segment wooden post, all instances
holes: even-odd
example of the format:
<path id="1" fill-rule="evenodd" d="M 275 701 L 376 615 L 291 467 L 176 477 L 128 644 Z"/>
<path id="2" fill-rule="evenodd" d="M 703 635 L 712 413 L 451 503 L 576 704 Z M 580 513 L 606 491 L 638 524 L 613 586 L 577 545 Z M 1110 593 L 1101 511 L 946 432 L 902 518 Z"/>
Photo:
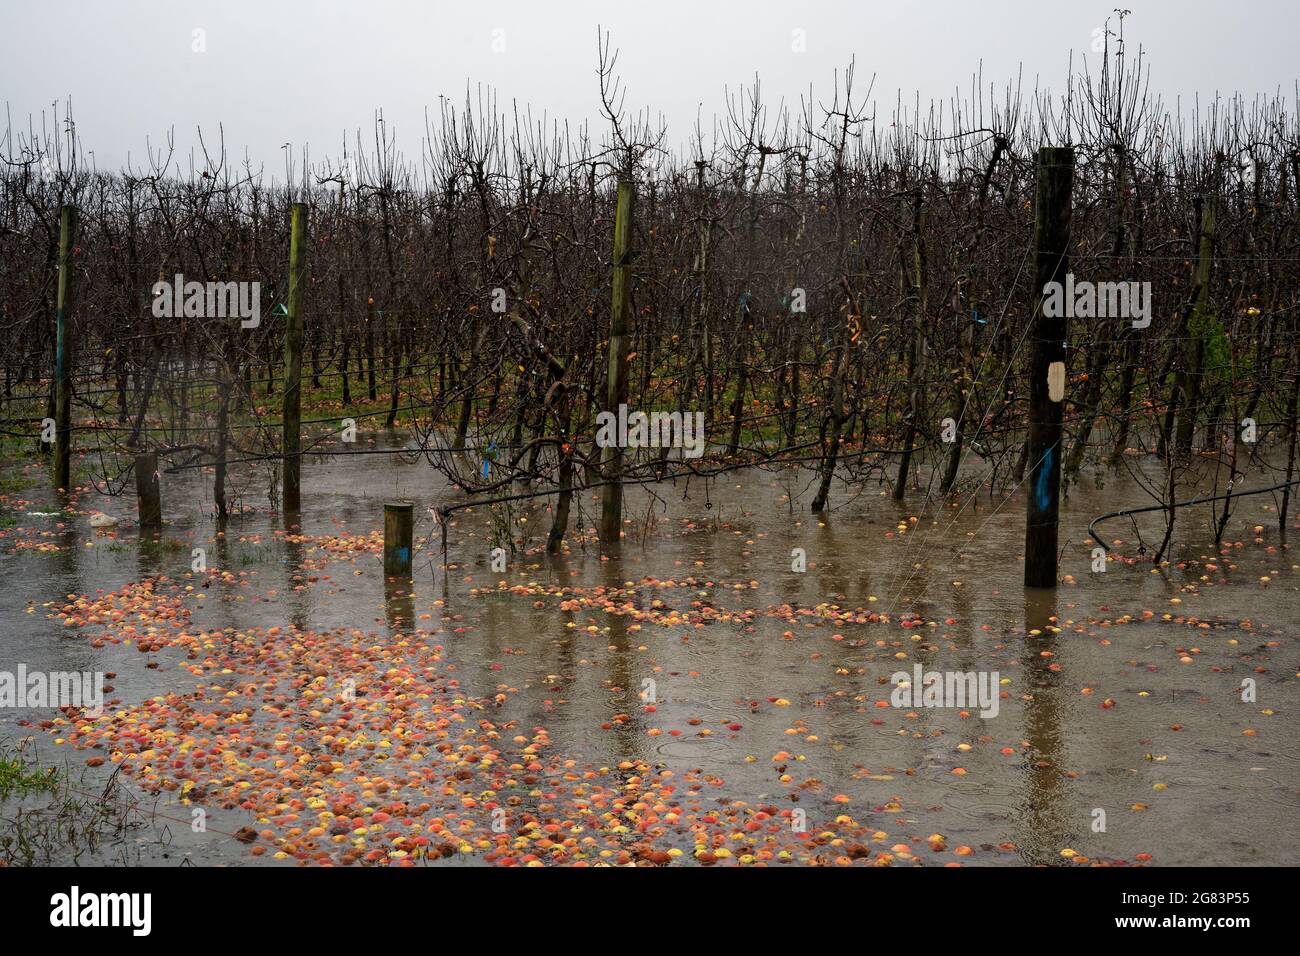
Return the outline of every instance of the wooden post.
<path id="1" fill-rule="evenodd" d="M 220 394 L 217 414 L 216 453 L 213 493 L 219 527 L 223 527 L 228 518 L 228 505 L 226 496 L 227 454 L 229 439 L 229 408 L 231 396 L 237 394 L 238 375 L 226 365 L 223 376 L 225 380 Z"/>
<path id="2" fill-rule="evenodd" d="M 926 344 L 925 323 L 928 317 L 926 282 L 924 265 L 923 216 L 923 192 L 919 186 L 912 197 L 912 247 L 911 263 L 900 263 L 899 294 L 907 296 L 909 316 L 912 322 L 908 346 L 907 369 L 909 390 L 907 423 L 897 479 L 893 491 L 893 500 L 902 502 L 905 498 L 925 390 L 923 383 L 926 377 Z"/>
<path id="3" fill-rule="evenodd" d="M 1041 758 L 1025 768 L 1024 787 L 1029 795 L 1028 811 L 1019 817 L 1012 830 L 1017 844 L 1028 849 L 1025 859 L 1035 865 L 1057 865 L 1056 847 L 1069 842 L 1071 810 L 1068 779 L 1058 770 L 1066 758 L 1063 745 L 1068 738 L 1069 693 L 1062 685 L 1061 674 L 1053 669 L 1061 640 L 1053 629 L 1059 620 L 1057 592 L 1053 590 L 1025 590 L 1024 595 L 1024 619 L 1027 674 L 1034 691 L 1026 696 L 1022 712 L 1024 738 Z"/>
<path id="4" fill-rule="evenodd" d="M 1034 311 L 1031 320 L 1030 396 L 1028 444 L 1028 460 L 1031 466 L 1028 480 L 1024 586 L 1050 588 L 1057 585 L 1058 561 L 1058 533 L 1062 427 L 1064 394 L 1049 388 L 1049 373 L 1055 384 L 1061 369 L 1052 370 L 1055 363 L 1064 363 L 1067 325 L 1063 300 L 1059 316 L 1044 315 L 1044 288 L 1050 281 L 1064 284 L 1069 268 L 1069 248 L 1074 156 L 1070 147 L 1042 147 L 1038 154 L 1035 209 L 1036 282 Z"/>
<path id="5" fill-rule="evenodd" d="M 306 258 L 308 206 L 304 203 L 294 203 L 292 207 L 289 277 L 285 340 L 285 375 L 283 405 L 283 507 L 285 512 L 300 511 L 301 451 L 301 376 L 303 335 L 302 306 L 306 280 Z"/>
<path id="6" fill-rule="evenodd" d="M 1210 287 L 1213 267 L 1217 216 L 1217 201 L 1218 176 L 1216 168 L 1215 181 L 1201 201 L 1201 217 L 1197 259 L 1194 276 L 1195 302 L 1182 345 L 1183 355 L 1183 366 L 1176 379 L 1180 390 L 1181 406 L 1179 410 L 1175 449 L 1183 456 L 1191 454 L 1200 401 L 1210 310 Z"/>
<path id="7" fill-rule="evenodd" d="M 153 452 L 137 455 L 135 462 L 135 475 L 139 528 L 144 529 L 157 529 L 162 527 L 162 520 L 157 455 Z"/>
<path id="8" fill-rule="evenodd" d="M 384 506 L 384 572 L 386 577 L 409 577 L 412 564 L 413 532 L 413 504 L 409 502 L 387 502 Z"/>
<path id="9" fill-rule="evenodd" d="M 71 491 L 71 401 L 73 346 L 73 335 L 70 298 L 73 261 L 74 236 L 77 223 L 77 209 L 71 205 L 63 205 L 60 210 L 60 230 L 56 316 L 55 423 L 55 467 L 54 484 L 57 490 Z"/>
<path id="10" fill-rule="evenodd" d="M 627 179 L 618 183 L 613 252 L 613 293 L 608 358 L 606 410 L 618 416 L 620 406 L 628 401 L 628 354 L 630 343 L 631 296 L 629 254 L 633 197 L 633 183 Z M 602 479 L 610 483 L 603 487 L 600 538 L 605 543 L 619 543 L 622 523 L 622 488 L 621 483 L 624 449 L 616 443 L 602 450 Z"/>

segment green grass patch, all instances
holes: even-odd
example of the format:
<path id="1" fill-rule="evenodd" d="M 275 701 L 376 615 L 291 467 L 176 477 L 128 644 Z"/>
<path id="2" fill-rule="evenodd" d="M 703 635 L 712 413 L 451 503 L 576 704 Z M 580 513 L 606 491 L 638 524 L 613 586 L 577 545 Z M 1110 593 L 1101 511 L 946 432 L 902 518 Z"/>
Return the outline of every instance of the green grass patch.
<path id="1" fill-rule="evenodd" d="M 52 793 L 58 788 L 58 773 L 54 768 L 40 768 L 26 760 L 18 749 L 8 748 L 0 754 L 0 799 L 7 799 L 14 795 L 24 796 L 43 792 Z"/>

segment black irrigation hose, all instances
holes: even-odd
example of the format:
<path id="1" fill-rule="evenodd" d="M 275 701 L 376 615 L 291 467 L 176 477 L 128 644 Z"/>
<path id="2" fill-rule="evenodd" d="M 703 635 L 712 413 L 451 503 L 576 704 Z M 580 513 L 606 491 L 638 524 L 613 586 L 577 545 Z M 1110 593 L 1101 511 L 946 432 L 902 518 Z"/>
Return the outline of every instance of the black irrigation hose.
<path id="1" fill-rule="evenodd" d="M 1101 515 L 1091 521 L 1088 526 L 1088 535 L 1109 554 L 1110 549 L 1094 530 L 1094 526 L 1102 521 L 1144 513 L 1182 507 L 1276 491 L 1292 486 L 1300 485 L 1300 479 L 1263 488 L 1240 492 L 1230 491 L 1224 494 L 1207 497 L 1200 497 L 1168 505 L 1155 505 L 1132 509 L 1125 509 Z"/>

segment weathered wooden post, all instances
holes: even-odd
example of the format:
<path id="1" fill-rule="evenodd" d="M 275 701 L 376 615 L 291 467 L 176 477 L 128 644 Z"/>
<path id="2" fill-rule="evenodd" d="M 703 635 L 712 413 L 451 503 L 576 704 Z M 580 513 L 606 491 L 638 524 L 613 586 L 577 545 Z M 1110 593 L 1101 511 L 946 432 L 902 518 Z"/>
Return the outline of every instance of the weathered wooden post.
<path id="1" fill-rule="evenodd" d="M 138 520 L 140 529 L 159 529 L 162 525 L 162 518 L 157 455 L 154 451 L 138 455 L 135 460 L 135 477 L 138 511 Z"/>
<path id="2" fill-rule="evenodd" d="M 412 564 L 413 532 L 413 504 L 409 502 L 387 502 L 384 506 L 384 544 L 383 549 L 385 577 L 409 577 Z"/>
<path id="3" fill-rule="evenodd" d="M 1218 195 L 1218 171 L 1216 166 L 1215 181 L 1201 200 L 1201 218 L 1197 257 L 1194 275 L 1195 302 L 1181 347 L 1183 351 L 1183 364 L 1176 381 L 1182 406 L 1179 410 L 1175 449 L 1181 456 L 1191 455 L 1201 392 L 1208 326 L 1211 319 L 1210 288 L 1213 269 L 1216 238 Z"/>
<path id="4" fill-rule="evenodd" d="M 289 277 L 285 340 L 285 374 L 282 423 L 284 512 L 300 511 L 301 473 L 301 377 L 303 333 L 302 306 L 306 283 L 306 260 L 308 206 L 304 203 L 293 203 L 292 208 Z"/>
<path id="5" fill-rule="evenodd" d="M 1064 283 L 1069 267 L 1069 248 L 1074 156 L 1070 147 L 1041 147 L 1038 153 L 1035 207 L 1036 288 L 1030 335 L 1031 340 L 1028 457 L 1031 467 L 1028 481 L 1024 584 L 1028 587 L 1056 587 L 1058 568 L 1058 530 L 1064 383 L 1063 379 L 1067 325 L 1064 295 L 1057 297 L 1061 307 L 1052 310 L 1058 315 L 1047 316 L 1044 309 L 1045 287 L 1052 282 Z"/>
<path id="6" fill-rule="evenodd" d="M 72 327 L 71 302 L 74 238 L 77 222 L 77 209 L 71 205 L 63 205 L 60 210 L 60 229 L 56 315 L 55 424 L 55 467 L 54 484 L 57 490 L 71 491 L 71 400 L 73 348 L 74 331 Z"/>
<path id="7" fill-rule="evenodd" d="M 620 405 L 626 404 L 628 396 L 628 355 L 630 344 L 631 291 L 629 254 L 633 197 L 633 184 L 629 179 L 618 183 L 613 250 L 613 287 L 608 359 L 606 409 L 618 418 Z M 603 487 L 600 537 L 604 543 L 616 543 L 620 540 L 622 521 L 622 475 L 624 450 L 616 441 L 602 450 L 602 479 L 608 483 Z"/>

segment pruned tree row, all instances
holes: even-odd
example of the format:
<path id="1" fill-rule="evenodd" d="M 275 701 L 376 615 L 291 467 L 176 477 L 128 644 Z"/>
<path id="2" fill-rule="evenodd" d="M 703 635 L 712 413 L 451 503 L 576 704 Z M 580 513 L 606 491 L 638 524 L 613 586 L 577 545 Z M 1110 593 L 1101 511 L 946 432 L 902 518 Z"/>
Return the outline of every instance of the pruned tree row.
<path id="1" fill-rule="evenodd" d="M 728 93 L 721 116 L 676 152 L 647 113 L 626 112 L 607 41 L 601 41 L 600 84 L 604 129 L 570 128 L 479 92 L 430 113 L 417 156 L 404 155 L 382 115 L 335 159 L 288 158 L 282 179 L 231 159 L 222 141 L 180 160 L 168 146 L 119 172 L 89 165 L 66 115 L 44 130 L 8 132 L 0 190 L 0 325 L 6 434 L 32 437 L 54 404 L 60 206 L 80 210 L 72 259 L 73 423 L 78 448 L 93 449 L 104 491 L 139 448 L 217 468 L 216 509 L 228 509 L 227 463 L 280 456 L 291 204 L 306 204 L 306 283 L 301 292 L 305 448 L 344 449 L 331 439 L 343 417 L 413 430 L 420 449 L 474 499 L 532 493 L 557 496 L 551 549 L 560 548 L 575 490 L 796 461 L 815 471 L 814 511 L 833 506 L 837 481 L 887 480 L 897 498 L 1019 486 L 1026 474 L 1027 334 L 1034 305 L 1034 155 L 1041 144 L 1074 147 L 1070 274 L 1099 291 L 1075 302 L 1066 360 L 1064 481 L 1106 466 L 1136 470 L 1159 501 L 1175 501 L 1179 483 L 1211 461 L 1233 479 L 1251 468 L 1293 478 L 1300 383 L 1300 137 L 1294 104 L 1227 98 L 1182 113 L 1149 96 L 1145 72 L 1112 43 L 1098 75 L 1076 75 L 1064 97 L 1011 86 L 997 96 L 977 77 L 969 95 L 944 104 L 877 106 L 851 65 L 830 93 L 792 105 L 765 102 L 760 83 Z M 702 413 L 708 445 L 623 440 L 614 455 L 596 439 L 619 405 L 680 424 Z M 160 316 L 156 283 L 259 283 L 259 320 L 219 317 L 184 296 Z"/>

